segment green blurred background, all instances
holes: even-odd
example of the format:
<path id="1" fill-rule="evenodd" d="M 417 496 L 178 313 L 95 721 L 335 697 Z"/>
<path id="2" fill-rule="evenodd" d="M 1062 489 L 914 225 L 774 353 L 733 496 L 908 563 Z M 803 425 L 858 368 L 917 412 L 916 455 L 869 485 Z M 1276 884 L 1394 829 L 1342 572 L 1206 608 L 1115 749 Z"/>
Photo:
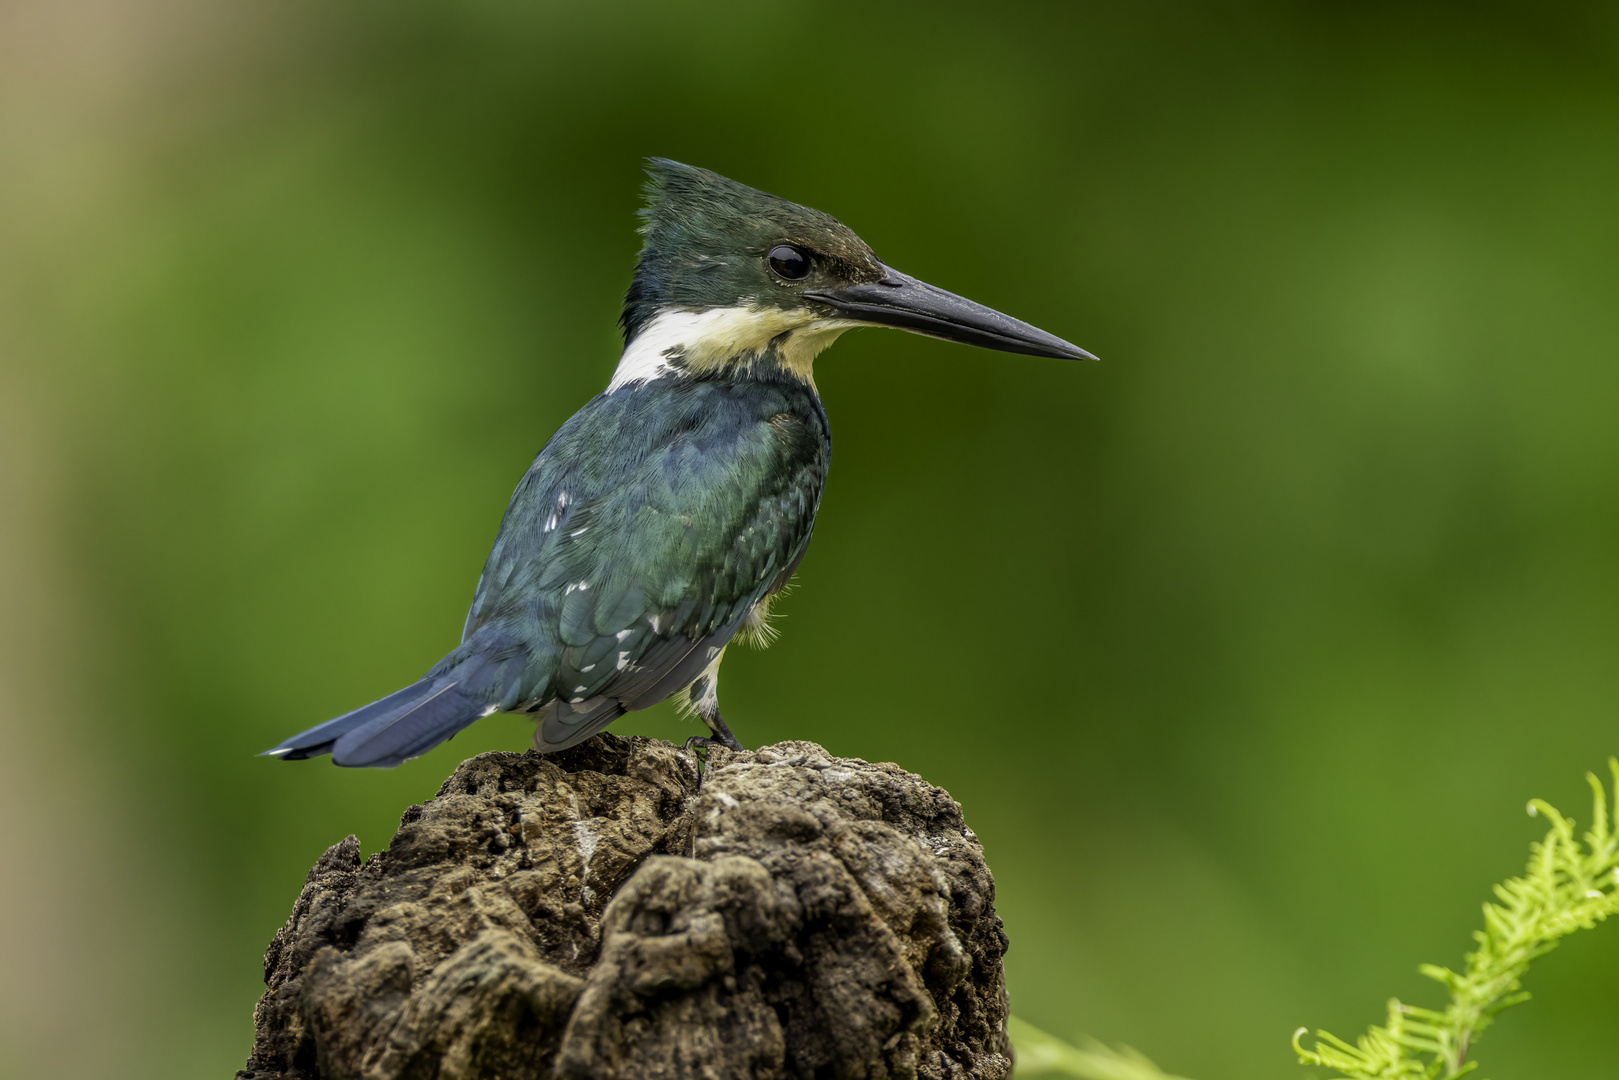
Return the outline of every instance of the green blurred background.
<path id="1" fill-rule="evenodd" d="M 319 852 L 352 831 L 371 852 L 464 755 L 527 745 L 527 723 L 497 716 L 396 772 L 355 772 L 254 758 L 285 735 L 405 684 L 452 645 L 510 489 L 552 429 L 603 385 L 618 355 L 614 317 L 632 265 L 641 155 L 670 155 L 837 214 L 899 268 L 1037 323 L 1102 355 L 1097 366 L 1032 360 L 872 330 L 848 336 L 818 366 L 838 449 L 816 539 L 774 648 L 726 664 L 727 717 L 748 744 L 812 737 L 842 755 L 899 761 L 957 795 L 996 869 L 1013 1009 L 1056 1034 L 1126 1041 L 1197 1080 L 1301 1077 L 1286 1040 L 1301 1023 L 1350 1034 L 1379 1017 L 1388 994 L 1435 1003 L 1418 961 L 1459 962 L 1490 882 L 1516 871 L 1540 825 L 1522 815 L 1531 794 L 1588 817 L 1582 774 L 1619 748 L 1619 20 L 1612 5 L 1197 3 L 1088 4 L 208 3 L 203 0 L 9 0 L 0 7 L 0 1076 L 225 1077 L 246 1058 L 263 951 Z M 1614 1075 L 1619 929 L 1568 944 L 1532 972 L 1536 1001 L 1506 1016 L 1479 1049 L 1493 1080 Z M 614 729 L 680 739 L 694 729 L 661 706 Z"/>

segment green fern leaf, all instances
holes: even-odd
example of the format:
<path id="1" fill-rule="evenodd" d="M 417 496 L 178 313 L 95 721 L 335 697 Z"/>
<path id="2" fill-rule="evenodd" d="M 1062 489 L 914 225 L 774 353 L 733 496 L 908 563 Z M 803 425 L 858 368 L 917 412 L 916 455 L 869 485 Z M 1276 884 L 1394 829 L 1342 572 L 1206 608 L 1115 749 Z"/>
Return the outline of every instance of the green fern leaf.
<path id="1" fill-rule="evenodd" d="M 1619 759 L 1610 759 L 1615 802 L 1611 812 L 1603 783 L 1593 774 L 1586 774 L 1593 793 L 1593 824 L 1582 841 L 1575 836 L 1575 823 L 1541 799 L 1528 804 L 1530 816 L 1544 816 L 1552 825 L 1544 840 L 1533 844 L 1525 875 L 1493 887 L 1496 901 L 1483 904 L 1484 929 L 1473 934 L 1478 949 L 1466 955 L 1463 972 L 1425 963 L 1419 970 L 1445 987 L 1451 998 L 1444 1010 L 1421 1009 L 1390 1000 L 1386 1025 L 1372 1027 L 1352 1045 L 1321 1030 L 1310 1047 L 1302 1045 L 1307 1028 L 1294 1033 L 1293 1046 L 1302 1062 L 1332 1069 L 1348 1080 L 1454 1080 L 1472 1071 L 1478 1063 L 1467 1060 L 1470 1051 L 1499 1012 L 1530 997 L 1520 984 L 1532 961 L 1550 951 L 1568 934 L 1591 927 L 1619 910 L 1619 837 L 1611 827 L 1619 815 Z"/>

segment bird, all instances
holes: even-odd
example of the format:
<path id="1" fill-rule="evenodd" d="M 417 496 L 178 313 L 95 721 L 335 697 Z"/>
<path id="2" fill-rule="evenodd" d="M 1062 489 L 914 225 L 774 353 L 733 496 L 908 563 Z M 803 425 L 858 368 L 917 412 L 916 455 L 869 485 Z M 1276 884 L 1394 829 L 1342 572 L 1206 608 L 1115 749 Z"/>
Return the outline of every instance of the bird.
<path id="1" fill-rule="evenodd" d="M 830 465 L 830 428 L 812 373 L 815 358 L 845 332 L 860 327 L 887 327 L 989 349 L 1055 359 L 1094 360 L 1090 353 L 1038 328 L 895 270 L 837 218 L 696 167 L 649 157 L 639 254 L 620 318 L 625 346 L 608 385 L 554 432 L 517 484 L 477 585 L 459 645 L 410 686 L 288 738 L 264 755 L 294 761 L 328 754 L 341 767 L 392 767 L 419 756 L 496 711 L 534 716 L 533 749 L 548 754 L 582 743 L 623 715 L 678 695 L 710 732 L 687 740 L 688 749 L 743 748 L 720 714 L 718 691 L 720 664 L 734 639 L 769 637 L 769 611 L 806 554 Z"/>

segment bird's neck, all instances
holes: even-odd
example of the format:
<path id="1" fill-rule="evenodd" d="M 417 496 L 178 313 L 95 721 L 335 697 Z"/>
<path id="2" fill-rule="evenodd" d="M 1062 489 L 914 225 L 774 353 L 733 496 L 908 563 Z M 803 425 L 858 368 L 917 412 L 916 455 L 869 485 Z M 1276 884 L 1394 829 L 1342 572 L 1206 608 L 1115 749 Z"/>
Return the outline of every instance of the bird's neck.
<path id="1" fill-rule="evenodd" d="M 662 378 L 731 376 L 737 379 L 780 372 L 799 380 L 814 390 L 813 360 L 847 330 L 860 324 L 851 321 L 827 318 L 809 310 L 771 307 L 736 306 L 700 309 L 663 309 L 646 322 L 627 344 L 608 388 L 609 393 L 631 384 Z"/>

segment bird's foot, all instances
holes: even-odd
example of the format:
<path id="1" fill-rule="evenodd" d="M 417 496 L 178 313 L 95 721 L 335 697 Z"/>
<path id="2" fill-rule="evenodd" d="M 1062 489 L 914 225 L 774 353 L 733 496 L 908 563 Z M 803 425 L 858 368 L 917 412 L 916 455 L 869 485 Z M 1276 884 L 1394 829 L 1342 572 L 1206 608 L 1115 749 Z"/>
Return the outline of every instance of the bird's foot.
<path id="1" fill-rule="evenodd" d="M 692 752 L 695 758 L 698 776 L 697 791 L 701 790 L 706 771 L 708 752 L 711 747 L 719 744 L 713 739 L 703 736 L 691 736 L 684 744 L 685 749 Z"/>
<path id="2" fill-rule="evenodd" d="M 705 723 L 711 730 L 713 737 L 703 741 L 710 745 L 718 744 L 736 752 L 742 752 L 744 748 L 733 734 L 717 712 L 711 717 L 702 717 Z"/>
<path id="3" fill-rule="evenodd" d="M 716 746 L 739 752 L 744 749 L 719 716 L 715 715 L 712 719 L 704 717 L 704 722 L 711 730 L 712 736 L 691 736 L 685 743 L 685 749 L 693 752 L 698 764 L 698 785 L 699 791 L 706 773 L 710 749 Z"/>

